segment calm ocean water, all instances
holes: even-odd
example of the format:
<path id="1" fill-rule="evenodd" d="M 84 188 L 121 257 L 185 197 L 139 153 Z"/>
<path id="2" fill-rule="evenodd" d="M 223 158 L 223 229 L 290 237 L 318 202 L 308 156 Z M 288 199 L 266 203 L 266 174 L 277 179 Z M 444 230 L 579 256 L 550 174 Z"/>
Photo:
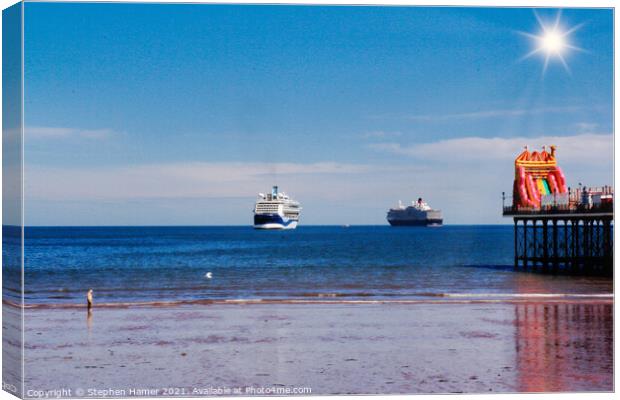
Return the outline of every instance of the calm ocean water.
<path id="1" fill-rule="evenodd" d="M 301 226 L 293 231 L 258 231 L 245 227 L 26 227 L 25 266 L 26 303 L 83 303 L 88 288 L 94 288 L 96 302 L 133 302 L 226 299 L 302 299 L 323 298 L 356 299 L 421 299 L 447 295 L 464 296 L 488 296 L 525 293 L 548 294 L 611 293 L 613 281 L 605 278 L 546 275 L 513 271 L 513 235 L 511 226 L 446 226 L 439 228 L 394 228 L 387 226 L 367 226 L 337 227 Z M 206 272 L 212 272 L 212 279 L 206 279 Z"/>

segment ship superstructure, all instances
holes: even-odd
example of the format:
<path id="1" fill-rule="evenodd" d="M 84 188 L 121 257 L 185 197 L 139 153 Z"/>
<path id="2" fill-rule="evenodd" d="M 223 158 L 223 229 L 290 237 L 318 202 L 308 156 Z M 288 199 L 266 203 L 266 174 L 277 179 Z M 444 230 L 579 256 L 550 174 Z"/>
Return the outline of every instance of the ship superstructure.
<path id="1" fill-rule="evenodd" d="M 390 209 L 387 214 L 387 221 L 393 226 L 441 226 L 443 222 L 443 219 L 441 211 L 432 209 L 421 197 L 416 202 L 412 202 L 410 206 L 405 207 L 400 200 L 397 207 Z"/>
<path id="2" fill-rule="evenodd" d="M 254 210 L 254 228 L 259 229 L 295 229 L 298 223 L 301 210 L 300 204 L 291 198 L 283 192 L 278 192 L 278 186 L 273 186 L 271 193 L 267 194 L 259 193 Z"/>

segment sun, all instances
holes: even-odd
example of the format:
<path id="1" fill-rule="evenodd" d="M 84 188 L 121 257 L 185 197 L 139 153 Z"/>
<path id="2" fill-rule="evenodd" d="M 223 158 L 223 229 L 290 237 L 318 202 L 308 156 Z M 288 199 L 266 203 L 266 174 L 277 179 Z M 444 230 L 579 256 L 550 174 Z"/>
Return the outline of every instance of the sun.
<path id="1" fill-rule="evenodd" d="M 543 36 L 539 40 L 539 47 L 546 53 L 551 55 L 560 56 L 562 55 L 562 51 L 566 48 L 566 42 L 562 33 L 554 30 L 552 31 L 545 32 Z"/>
<path id="2" fill-rule="evenodd" d="M 556 60 L 560 62 L 568 73 L 571 73 L 565 57 L 567 52 L 571 50 L 582 51 L 585 50 L 570 43 L 570 35 L 582 26 L 582 24 L 577 25 L 567 29 L 563 29 L 561 25 L 561 12 L 557 13 L 555 20 L 552 24 L 544 23 L 536 11 L 533 12 L 540 26 L 540 32 L 537 34 L 522 32 L 518 32 L 533 40 L 535 48 L 521 59 L 525 59 L 533 56 L 539 54 L 544 57 L 543 74 L 545 73 L 551 60 Z"/>

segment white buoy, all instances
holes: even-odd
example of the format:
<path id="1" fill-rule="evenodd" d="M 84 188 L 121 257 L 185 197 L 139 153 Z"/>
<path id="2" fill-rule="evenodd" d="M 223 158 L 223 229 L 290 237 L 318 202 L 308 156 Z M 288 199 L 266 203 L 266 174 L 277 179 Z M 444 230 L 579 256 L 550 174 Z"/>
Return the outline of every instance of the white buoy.
<path id="1" fill-rule="evenodd" d="M 207 279 L 211 279 L 212 277 L 212 272 L 207 272 L 205 275 L 205 276 Z"/>

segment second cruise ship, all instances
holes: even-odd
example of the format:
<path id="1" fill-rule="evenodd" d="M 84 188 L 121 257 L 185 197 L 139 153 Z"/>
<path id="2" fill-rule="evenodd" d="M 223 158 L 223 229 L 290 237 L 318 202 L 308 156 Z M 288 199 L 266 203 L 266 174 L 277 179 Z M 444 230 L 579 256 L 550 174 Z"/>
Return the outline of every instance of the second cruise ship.
<path id="1" fill-rule="evenodd" d="M 395 226 L 441 226 L 443 223 L 442 211 L 433 209 L 425 202 L 420 197 L 417 202 L 413 202 L 410 206 L 406 207 L 399 201 L 398 206 L 389 210 L 387 214 L 387 219 L 390 225 Z"/>
<path id="2" fill-rule="evenodd" d="M 267 194 L 259 193 L 254 210 L 254 229 L 295 229 L 298 223 L 301 210 L 300 204 L 284 193 L 278 191 L 278 186 L 273 186 L 271 194 Z"/>

